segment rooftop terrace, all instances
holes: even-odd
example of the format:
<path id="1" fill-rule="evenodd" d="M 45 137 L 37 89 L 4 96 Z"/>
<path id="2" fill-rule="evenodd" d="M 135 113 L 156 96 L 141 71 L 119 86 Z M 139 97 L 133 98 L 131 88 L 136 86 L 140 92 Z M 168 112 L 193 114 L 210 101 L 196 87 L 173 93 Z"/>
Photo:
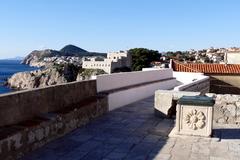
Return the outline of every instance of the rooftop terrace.
<path id="1" fill-rule="evenodd" d="M 207 93 L 209 90 L 209 77 L 199 73 L 188 73 L 174 72 L 170 69 L 159 70 L 139 72 L 123 73 L 108 75 L 98 76 L 96 80 L 76 82 L 8 94 L 0 96 L 0 159 L 15 159 L 20 158 L 24 160 L 31 159 L 41 160 L 80 159 L 134 159 L 211 159 L 233 159 L 240 156 L 240 132 L 238 127 L 230 128 L 230 124 L 240 123 L 240 96 L 233 95 L 215 95 L 217 101 L 214 112 L 215 130 L 212 138 L 190 137 L 167 137 L 175 124 L 174 119 L 167 119 L 156 117 L 154 101 L 167 109 L 179 98 L 184 94 L 198 95 Z M 226 123 L 228 128 L 221 124 Z M 157 98 L 153 98 L 154 93 Z"/>
<path id="2" fill-rule="evenodd" d="M 118 159 L 141 160 L 150 160 L 154 159 L 159 160 L 188 160 L 238 160 L 240 156 L 240 129 L 230 128 L 226 129 L 215 126 L 213 138 L 187 137 L 169 138 L 168 134 L 172 129 L 174 125 L 174 119 L 161 119 L 154 116 L 154 107 L 153 109 L 154 100 L 153 96 L 145 99 L 120 108 L 113 111 L 109 112 L 86 125 L 78 129 L 77 129 L 63 137 L 56 140 L 29 154 L 22 158 L 22 160 L 95 160 L 99 159 L 112 160 Z"/>

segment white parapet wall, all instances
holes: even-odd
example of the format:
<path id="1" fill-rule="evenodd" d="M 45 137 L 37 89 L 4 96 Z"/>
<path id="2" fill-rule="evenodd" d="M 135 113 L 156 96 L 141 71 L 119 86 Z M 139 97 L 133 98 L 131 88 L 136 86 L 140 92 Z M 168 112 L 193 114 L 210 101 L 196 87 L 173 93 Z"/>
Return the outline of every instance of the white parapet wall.
<path id="1" fill-rule="evenodd" d="M 176 87 L 176 80 L 174 79 L 170 79 L 172 80 L 168 80 L 160 82 L 150 84 L 142 86 L 132 88 L 116 92 L 109 94 L 108 100 L 109 106 L 109 110 L 113 110 L 118 108 L 132 103 L 148 97 L 153 96 L 155 91 L 158 89 L 167 90 L 172 89 L 175 85 Z"/>
<path id="2" fill-rule="evenodd" d="M 209 76 L 206 76 L 202 73 L 183 72 L 173 72 L 173 77 L 175 77 L 178 82 L 179 85 L 174 88 L 175 91 L 196 91 L 200 92 L 205 93 L 209 92 L 210 85 Z"/>
<path id="3" fill-rule="evenodd" d="M 188 83 L 195 81 L 193 80 L 201 79 L 209 76 L 204 76 L 204 74 L 202 73 L 184 72 L 178 72 L 174 71 L 173 73 L 173 77 L 174 77 L 179 81 L 185 84 Z"/>
<path id="4" fill-rule="evenodd" d="M 173 78 L 173 71 L 170 69 L 163 69 L 159 70 L 149 71 L 131 72 L 119 73 L 107 75 L 103 75 L 97 76 L 97 92 L 108 92 L 108 100 L 109 110 L 117 109 L 118 108 L 129 104 L 148 97 L 153 96 L 155 91 L 159 89 L 166 89 L 164 90 L 173 89 L 176 85 L 177 87 L 177 82 L 175 78 Z"/>
<path id="5" fill-rule="evenodd" d="M 143 71 L 133 72 L 128 72 L 112 74 L 107 75 L 103 75 L 97 76 L 97 91 L 100 92 L 116 89 L 129 86 L 145 83 L 150 82 L 157 81 L 170 78 L 173 78 L 173 73 L 172 69 L 162 69 L 160 70 Z"/>

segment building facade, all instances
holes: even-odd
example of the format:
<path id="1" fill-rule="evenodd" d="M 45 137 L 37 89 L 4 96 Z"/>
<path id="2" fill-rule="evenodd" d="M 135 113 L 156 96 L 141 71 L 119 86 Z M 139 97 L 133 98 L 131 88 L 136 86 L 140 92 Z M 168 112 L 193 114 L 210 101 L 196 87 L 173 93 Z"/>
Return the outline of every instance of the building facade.
<path id="1" fill-rule="evenodd" d="M 206 75 L 210 77 L 210 91 L 211 93 L 224 94 L 239 94 L 240 92 L 240 64 L 212 64 L 208 63 L 204 64 L 200 63 L 183 63 L 175 61 L 173 61 L 170 65 L 174 71 L 181 72 L 195 72 L 204 73 L 204 75 Z"/>
<path id="2" fill-rule="evenodd" d="M 91 69 L 101 69 L 105 71 L 107 73 L 111 73 L 117 68 L 126 67 L 131 68 L 131 61 L 132 63 L 131 55 L 126 51 L 121 51 L 117 52 L 112 52 L 107 54 L 107 58 L 87 58 L 83 59 L 83 61 L 82 68 Z"/>
<path id="3" fill-rule="evenodd" d="M 224 59 L 225 57 L 225 63 L 228 64 L 240 64 L 240 51 L 231 51 L 233 52 L 228 52 L 226 53 Z"/>

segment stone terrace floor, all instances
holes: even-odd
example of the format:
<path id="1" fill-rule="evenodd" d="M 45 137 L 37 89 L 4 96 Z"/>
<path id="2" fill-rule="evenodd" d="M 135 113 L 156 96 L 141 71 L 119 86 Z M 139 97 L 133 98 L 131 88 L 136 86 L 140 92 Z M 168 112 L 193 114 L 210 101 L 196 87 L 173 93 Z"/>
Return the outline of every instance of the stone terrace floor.
<path id="1" fill-rule="evenodd" d="M 174 126 L 174 120 L 166 119 L 161 119 L 154 116 L 154 110 L 153 106 L 155 98 L 151 97 L 134 103 L 111 112 L 72 132 L 59 139 L 58 139 L 27 155 L 22 160 L 99 160 L 97 159 L 112 160 L 122 159 L 131 160 L 150 160 L 154 159 L 159 160 L 189 160 L 240 160 L 240 129 L 214 129 L 214 138 L 185 137 L 171 138 L 167 136 Z"/>

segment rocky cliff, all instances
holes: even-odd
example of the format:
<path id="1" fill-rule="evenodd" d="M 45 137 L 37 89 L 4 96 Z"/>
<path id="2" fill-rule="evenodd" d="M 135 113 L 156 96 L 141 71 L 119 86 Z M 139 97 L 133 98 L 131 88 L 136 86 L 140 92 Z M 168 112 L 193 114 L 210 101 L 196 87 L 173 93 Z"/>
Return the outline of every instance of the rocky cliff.
<path id="1" fill-rule="evenodd" d="M 99 53 L 93 52 L 89 52 L 73 45 L 68 45 L 58 51 L 49 49 L 40 51 L 35 50 L 25 57 L 22 63 L 32 66 L 41 67 L 41 69 L 35 71 L 27 72 L 22 72 L 14 74 L 11 78 L 8 79 L 7 84 L 9 87 L 14 88 L 20 90 L 25 89 L 29 89 L 48 86 L 58 84 L 82 80 L 86 80 L 90 79 L 90 78 L 95 75 L 103 74 L 106 73 L 102 70 L 96 69 L 97 70 L 91 69 L 81 69 L 82 57 L 87 56 L 106 56 L 106 54 Z"/>
<path id="2" fill-rule="evenodd" d="M 70 82 L 91 79 L 91 77 L 95 75 L 103 74 L 106 73 L 102 70 L 96 69 L 98 70 L 92 69 L 83 69 L 76 66 L 69 64 L 65 64 L 67 65 L 55 65 L 52 67 L 29 72 L 20 72 L 15 74 L 10 78 L 8 79 L 7 84 L 10 87 L 19 90 L 29 89 L 48 86 L 53 85 Z"/>
<path id="3" fill-rule="evenodd" d="M 62 76 L 60 74 L 56 69 L 48 69 L 46 70 L 40 70 L 28 72 L 21 72 L 14 74 L 9 80 L 8 78 L 8 82 L 7 82 L 10 87 L 19 90 L 26 89 L 30 89 L 34 88 L 43 87 L 51 85 L 63 83 L 68 81 Z"/>
<path id="4" fill-rule="evenodd" d="M 22 62 L 22 64 L 26 64 L 31 66 L 40 67 L 46 66 L 46 63 L 42 60 L 46 57 L 53 57 L 61 54 L 60 53 L 60 52 L 54 50 L 46 49 L 48 50 L 36 51 L 38 50 L 33 51 L 28 55 L 26 56 Z"/>

